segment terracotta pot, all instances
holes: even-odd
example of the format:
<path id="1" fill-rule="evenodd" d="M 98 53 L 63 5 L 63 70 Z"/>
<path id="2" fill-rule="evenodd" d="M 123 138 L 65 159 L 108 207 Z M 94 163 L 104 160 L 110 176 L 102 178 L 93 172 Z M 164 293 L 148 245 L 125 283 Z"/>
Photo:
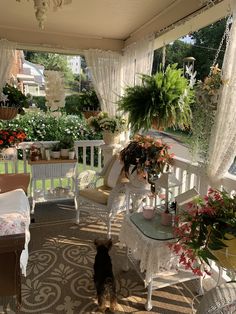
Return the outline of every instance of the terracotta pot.
<path id="1" fill-rule="evenodd" d="M 13 107 L 0 107 L 0 119 L 3 120 L 10 120 L 16 117 L 17 113 L 18 113 L 18 109 Z"/>
<path id="2" fill-rule="evenodd" d="M 113 133 L 108 131 L 104 131 L 103 134 L 103 139 L 106 145 L 118 144 L 120 139 L 120 134 L 116 133 Z"/>

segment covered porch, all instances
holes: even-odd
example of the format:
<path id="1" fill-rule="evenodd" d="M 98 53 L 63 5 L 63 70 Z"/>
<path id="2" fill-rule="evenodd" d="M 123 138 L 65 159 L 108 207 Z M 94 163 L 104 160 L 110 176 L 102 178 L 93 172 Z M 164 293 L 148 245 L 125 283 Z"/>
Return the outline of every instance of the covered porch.
<path id="1" fill-rule="evenodd" d="M 46 12 L 47 18 L 44 22 L 44 30 L 40 29 L 33 13 L 33 2 L 8 0 L 0 2 L 1 16 L 0 37 L 14 43 L 14 48 L 72 54 L 84 54 L 92 71 L 96 88 L 102 99 L 102 110 L 114 114 L 116 107 L 112 105 L 117 98 L 103 90 L 105 86 L 109 86 L 113 92 L 121 92 L 125 84 L 132 84 L 137 82 L 137 73 L 150 73 L 151 67 L 146 56 L 156 49 L 165 45 L 182 36 L 199 29 L 228 15 L 232 7 L 233 2 L 228 0 L 216 1 L 192 1 L 184 0 L 156 1 L 148 1 L 145 5 L 143 1 L 122 1 L 110 3 L 104 0 L 99 2 L 89 1 L 74 1 L 61 7 L 58 12 L 52 12 L 50 6 Z M 201 195 L 206 195 L 208 187 L 212 185 L 212 176 L 210 177 L 199 163 L 193 163 L 189 160 L 175 156 L 174 160 L 173 173 L 182 184 L 172 190 L 177 195 L 195 187 Z M 104 141 L 76 141 L 75 146 L 77 154 L 80 150 L 80 159 L 77 165 L 78 175 L 84 169 L 92 169 L 101 170 Z M 184 295 L 183 299 L 188 298 L 187 307 L 178 304 L 177 309 L 172 308 L 168 309 L 157 300 L 154 310 L 164 313 L 192 313 L 191 300 L 194 296 L 188 285 L 183 284 L 179 289 L 180 295 Z M 16 173 L 29 172 L 30 167 L 28 164 L 26 151 L 30 144 L 26 142 L 17 147 L 23 152 L 23 160 L 4 162 L 4 173 Z M 62 305 L 52 306 L 49 310 L 60 311 L 64 313 L 75 313 L 80 307 L 78 300 L 74 301 L 66 294 Z M 236 177 L 226 172 L 220 178 L 220 186 L 230 192 L 236 190 Z M 96 74 L 96 68 L 98 59 L 107 71 L 103 83 L 99 84 L 100 74 Z M 61 235 L 60 243 L 76 243 L 75 226 L 68 226 L 72 232 L 69 239 Z M 135 311 L 135 303 L 138 303 L 139 293 L 121 311 L 128 313 Z M 96 235 L 97 225 L 94 230 L 92 224 L 84 219 L 81 223 L 85 232 L 90 232 Z M 122 62 L 121 72 L 114 77 L 115 85 L 110 86 L 111 72 L 117 72 L 117 63 Z M 42 190 L 42 199 L 49 192 L 43 179 L 38 190 Z M 60 182 L 59 186 L 70 186 L 73 190 L 77 181 Z M 51 235 L 52 239 L 48 243 L 44 242 L 43 250 L 50 246 L 57 237 L 56 233 Z M 23 303 L 27 298 L 27 285 L 34 284 L 26 281 L 24 286 Z M 170 290 L 162 292 L 163 298 L 172 299 Z M 39 229 L 35 231 L 36 236 L 41 227 L 47 233 L 46 229 L 50 227 L 50 223 L 41 226 L 37 225 Z M 50 184 L 53 191 L 58 185 L 58 180 L 52 179 Z M 87 288 L 85 295 L 90 289 L 90 285 L 94 283 L 86 279 Z M 72 208 L 71 203 L 64 205 L 59 202 L 57 206 Z M 119 226 L 120 220 L 114 227 L 116 236 L 119 231 Z M 215 265 L 213 277 L 218 278 L 218 269 Z M 55 230 L 59 232 L 61 223 L 57 221 Z M 84 314 L 91 309 L 83 307 Z M 86 157 L 89 152 L 90 160 L 89 165 Z M 87 268 L 86 272 L 91 276 L 91 269 Z M 99 226 L 101 232 L 104 236 L 103 226 Z M 230 156 L 227 163 L 231 162 L 234 156 Z M 106 64 L 113 60 L 111 68 Z M 144 63 L 139 62 L 142 58 L 146 58 Z M 30 192 L 32 196 L 32 189 L 38 189 L 33 185 Z M 91 241 L 84 247 L 91 247 Z M 44 203 L 41 203 L 38 208 L 42 209 Z M 50 202 L 46 206 L 50 212 Z M 45 311 L 43 305 L 41 309 L 42 313 Z M 119 249 L 117 244 L 116 249 L 122 255 Z M 63 273 L 66 269 L 57 270 Z M 91 258 L 88 251 L 87 259 Z M 81 295 L 76 290 L 75 295 Z M 66 308 L 69 303 L 72 308 Z M 117 81 L 121 82 L 117 88 Z M 193 306 L 197 309 L 197 302 Z M 98 154 L 95 159 L 95 150 Z M 63 227 L 68 227 L 66 222 Z M 98 162 L 94 162 L 98 156 Z M 127 281 L 132 285 L 128 277 Z M 231 155 L 236 153 L 232 150 Z M 140 47 L 144 47 L 143 52 Z M 31 267 L 35 267 L 32 262 Z M 40 280 L 36 283 L 41 284 Z"/>

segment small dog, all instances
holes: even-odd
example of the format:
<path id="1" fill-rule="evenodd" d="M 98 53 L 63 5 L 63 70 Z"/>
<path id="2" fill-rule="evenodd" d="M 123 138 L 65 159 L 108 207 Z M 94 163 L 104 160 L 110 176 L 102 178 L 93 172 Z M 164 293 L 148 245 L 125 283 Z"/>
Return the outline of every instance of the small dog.
<path id="1" fill-rule="evenodd" d="M 115 280 L 112 269 L 112 264 L 109 252 L 112 246 L 112 240 L 110 239 L 108 240 L 95 240 L 94 243 L 97 249 L 97 253 L 95 257 L 94 270 L 94 282 L 96 287 L 98 302 L 98 306 L 100 311 L 104 313 L 106 310 L 106 301 L 109 297 L 110 303 L 110 310 L 113 311 L 115 310 L 117 305 L 116 292 L 116 287 Z"/>

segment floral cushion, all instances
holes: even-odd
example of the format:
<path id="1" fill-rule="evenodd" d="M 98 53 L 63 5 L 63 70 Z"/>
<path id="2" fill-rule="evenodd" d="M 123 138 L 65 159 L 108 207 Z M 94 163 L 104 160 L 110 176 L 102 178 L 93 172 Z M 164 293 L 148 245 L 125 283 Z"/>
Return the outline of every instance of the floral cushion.
<path id="1" fill-rule="evenodd" d="M 9 235 L 14 234 L 25 233 L 25 227 L 27 220 L 28 219 L 21 214 L 12 212 L 14 213 L 12 213 L 2 214 L 0 217 L 0 236 Z"/>

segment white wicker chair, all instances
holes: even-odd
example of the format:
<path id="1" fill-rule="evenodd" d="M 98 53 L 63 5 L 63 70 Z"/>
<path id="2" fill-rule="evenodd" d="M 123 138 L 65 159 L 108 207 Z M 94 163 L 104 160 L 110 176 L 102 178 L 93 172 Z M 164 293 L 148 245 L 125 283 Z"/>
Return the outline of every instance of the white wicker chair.
<path id="1" fill-rule="evenodd" d="M 104 167 L 101 173 L 97 174 L 95 171 L 89 170 L 82 172 L 78 177 L 78 182 L 79 186 L 78 193 L 76 198 L 77 202 L 77 217 L 76 222 L 79 223 L 80 219 L 80 211 L 84 210 L 91 214 L 91 211 L 107 224 L 107 235 L 109 239 L 111 235 L 111 225 L 112 221 L 118 213 L 126 210 L 126 194 L 125 185 L 127 181 L 122 174 L 123 165 L 121 161 L 116 157 L 118 156 L 113 156 L 107 163 Z"/>
<path id="2" fill-rule="evenodd" d="M 236 313 L 236 282 L 228 282 L 215 287 L 207 292 L 203 297 L 198 307 L 196 314 L 231 314 Z"/>

